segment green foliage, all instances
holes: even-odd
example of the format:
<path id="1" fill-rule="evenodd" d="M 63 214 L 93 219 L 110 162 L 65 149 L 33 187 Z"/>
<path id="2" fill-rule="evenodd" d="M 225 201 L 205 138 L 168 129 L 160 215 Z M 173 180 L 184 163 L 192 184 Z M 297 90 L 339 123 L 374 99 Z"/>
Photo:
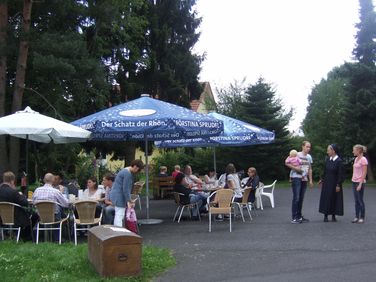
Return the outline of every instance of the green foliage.
<path id="1" fill-rule="evenodd" d="M 271 144 L 260 145 L 241 147 L 233 147 L 219 148 L 217 156 L 219 166 L 224 168 L 226 163 L 233 162 L 238 170 L 245 170 L 251 166 L 256 167 L 261 178 L 266 179 L 283 179 L 287 177 L 287 171 L 284 165 L 284 160 L 291 149 L 289 132 L 287 126 L 292 115 L 292 110 L 285 112 L 281 101 L 277 99 L 275 91 L 271 85 L 265 82 L 261 77 L 255 84 L 251 84 L 247 87 L 244 87 L 244 82 L 232 84 L 228 88 L 222 89 L 220 97 L 219 109 L 225 114 L 271 131 L 275 131 L 275 142 Z"/>
<path id="2" fill-rule="evenodd" d="M 210 168 L 213 168 L 213 148 L 181 148 L 177 149 L 165 149 L 160 156 L 153 158 L 153 174 L 156 175 L 158 174 L 160 166 L 167 166 L 168 170 L 168 174 L 171 174 L 177 164 L 181 166 L 181 170 L 183 171 L 186 165 L 190 165 L 193 169 L 193 173 L 196 174 L 203 175 L 207 173 Z"/>
<path id="3" fill-rule="evenodd" d="M 356 37 L 356 45 L 353 51 L 353 54 L 358 61 L 363 64 L 370 66 L 374 66 L 376 59 L 376 14 L 374 10 L 373 1 L 371 0 L 359 0 L 360 6 L 360 12 L 359 10 L 360 18 L 360 22 L 356 26 L 358 30 Z"/>
<path id="4" fill-rule="evenodd" d="M 128 278 L 118 278 L 106 279 L 100 278 L 88 260 L 87 255 L 87 244 L 82 244 L 75 246 L 72 244 L 64 244 L 60 245 L 49 243 L 43 243 L 38 245 L 30 243 L 17 243 L 10 241 L 1 242 L 0 259 L 0 264 L 1 280 L 5 282 L 10 281 L 149 281 L 168 268 L 175 265 L 175 260 L 171 255 L 169 250 L 150 246 L 144 246 L 142 254 L 142 271 L 140 277 Z"/>
<path id="5" fill-rule="evenodd" d="M 30 37 L 30 44 L 23 104 L 28 105 L 40 113 L 61 119 L 68 122 L 93 113 L 110 106 L 136 98 L 142 93 L 149 93 L 164 100 L 187 106 L 190 99 L 198 98 L 202 90 L 198 80 L 202 56 L 193 53 L 192 49 L 199 38 L 198 27 L 201 21 L 194 9 L 196 1 L 178 1 L 111 0 L 105 1 L 51 0 L 33 3 Z M 10 113 L 14 84 L 16 63 L 20 38 L 23 36 L 21 30 L 23 0 L 7 1 L 9 9 L 7 42 L 0 50 L 7 55 L 7 91 L 4 104 L 0 106 L 5 108 L 5 113 Z M 43 145 L 36 145 L 38 153 L 33 156 L 37 165 L 35 179 L 49 170 L 60 171 L 73 175 L 71 168 L 75 164 L 77 151 L 67 149 L 62 161 L 58 159 L 65 148 L 55 150 Z M 101 144 L 82 144 L 88 151 L 94 146 L 100 147 L 100 151 L 107 152 L 115 151 L 119 155 L 128 156 L 133 147 L 105 142 Z M 2 157 L 0 167 L 6 167 L 9 161 Z M 121 87 L 113 87 L 114 82 Z"/>

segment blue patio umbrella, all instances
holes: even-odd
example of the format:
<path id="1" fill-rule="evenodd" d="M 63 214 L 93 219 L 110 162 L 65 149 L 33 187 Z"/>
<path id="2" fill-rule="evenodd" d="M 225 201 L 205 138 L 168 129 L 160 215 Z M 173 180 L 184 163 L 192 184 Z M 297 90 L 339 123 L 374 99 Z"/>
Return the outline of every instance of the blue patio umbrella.
<path id="1" fill-rule="evenodd" d="M 165 140 L 170 140 L 186 138 L 206 137 L 218 135 L 223 129 L 223 122 L 206 115 L 197 113 L 191 110 L 172 104 L 155 99 L 150 98 L 148 94 L 144 94 L 139 98 L 104 110 L 72 122 L 72 124 L 88 130 L 92 132 L 91 139 L 99 141 L 114 141 L 141 140 L 145 140 L 145 152 L 148 152 L 148 141 Z M 146 207 L 147 219 L 142 223 L 156 223 L 156 221 L 149 219 L 149 193 L 148 160 L 147 153 L 145 153 L 146 167 L 145 171 L 146 177 Z"/>
<path id="2" fill-rule="evenodd" d="M 172 140 L 156 141 L 155 145 L 160 148 L 189 147 L 205 147 L 228 146 L 245 146 L 261 144 L 267 144 L 273 142 L 275 138 L 275 133 L 256 126 L 227 116 L 212 112 L 207 115 L 219 121 L 222 121 L 224 125 L 224 129 L 222 133 L 216 136 L 195 138 L 181 139 Z M 214 168 L 216 171 L 215 149 L 214 147 Z"/>

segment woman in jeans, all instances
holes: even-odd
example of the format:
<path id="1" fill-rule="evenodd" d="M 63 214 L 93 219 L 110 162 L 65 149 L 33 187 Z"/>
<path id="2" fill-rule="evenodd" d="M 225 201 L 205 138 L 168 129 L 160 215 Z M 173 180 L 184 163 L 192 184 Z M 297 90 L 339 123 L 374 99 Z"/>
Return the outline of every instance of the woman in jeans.
<path id="1" fill-rule="evenodd" d="M 364 192 L 367 172 L 368 160 L 364 157 L 364 153 L 366 153 L 366 147 L 362 145 L 358 144 L 353 147 L 353 154 L 355 158 L 353 166 L 352 187 L 355 201 L 355 217 L 352 221 L 352 223 L 363 223 L 365 215 L 365 207 L 363 199 Z"/>

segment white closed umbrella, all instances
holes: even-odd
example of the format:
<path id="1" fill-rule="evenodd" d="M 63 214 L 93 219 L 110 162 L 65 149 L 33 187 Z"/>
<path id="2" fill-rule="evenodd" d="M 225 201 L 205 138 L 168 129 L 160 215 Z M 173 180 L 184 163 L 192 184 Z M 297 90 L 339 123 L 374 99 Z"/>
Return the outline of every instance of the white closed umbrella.
<path id="1" fill-rule="evenodd" d="M 6 116 L 0 118 L 0 135 L 4 135 L 7 134 L 16 137 L 43 143 L 48 143 L 52 141 L 57 144 L 83 142 L 90 138 L 91 132 L 81 128 L 65 122 L 40 114 L 29 107 L 27 107 L 22 111 L 17 111 L 16 113 Z M 26 143 L 26 170 L 28 170 L 28 146 Z"/>

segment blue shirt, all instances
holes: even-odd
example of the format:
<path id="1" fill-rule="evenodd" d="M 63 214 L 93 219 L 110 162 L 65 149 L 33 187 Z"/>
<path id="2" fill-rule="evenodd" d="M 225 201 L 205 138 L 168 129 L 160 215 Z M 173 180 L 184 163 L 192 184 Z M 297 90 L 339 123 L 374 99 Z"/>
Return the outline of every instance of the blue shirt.
<path id="1" fill-rule="evenodd" d="M 117 175 L 115 179 L 114 183 L 110 192 L 110 199 L 114 206 L 119 207 L 125 208 L 126 207 L 126 203 L 130 201 L 131 199 L 131 193 L 133 185 L 133 178 L 132 174 L 129 170 L 128 168 L 123 168 Z"/>

